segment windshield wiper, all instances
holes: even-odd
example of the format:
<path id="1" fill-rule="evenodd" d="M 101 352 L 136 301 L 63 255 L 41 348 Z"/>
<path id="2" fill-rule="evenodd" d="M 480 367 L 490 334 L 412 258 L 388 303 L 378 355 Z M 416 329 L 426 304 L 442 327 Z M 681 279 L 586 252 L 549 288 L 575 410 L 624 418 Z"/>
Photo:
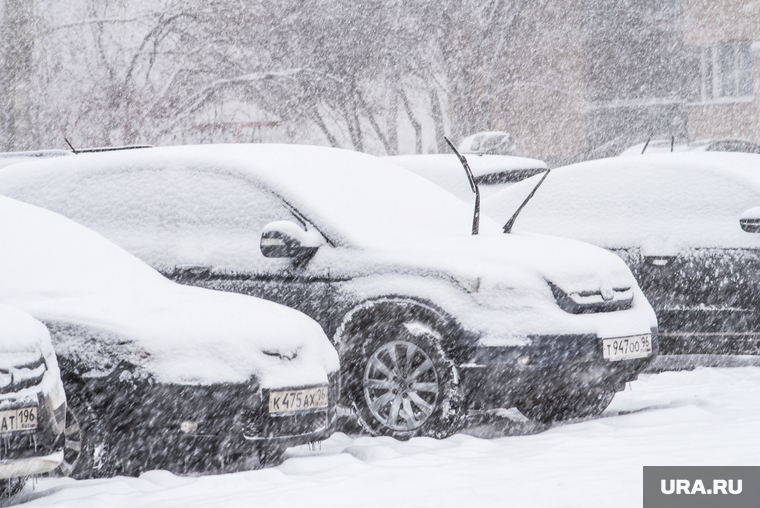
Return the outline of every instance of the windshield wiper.
<path id="1" fill-rule="evenodd" d="M 445 140 L 459 159 L 465 170 L 472 190 L 475 194 L 475 204 L 472 231 L 472 235 L 477 235 L 479 231 L 480 203 L 480 194 L 479 189 L 472 172 L 464 156 L 460 154 L 456 148 L 448 138 L 444 136 Z"/>
<path id="2" fill-rule="evenodd" d="M 531 198 L 533 197 L 537 190 L 542 184 L 549 174 L 552 169 L 547 169 L 543 176 L 524 201 L 504 226 L 502 231 L 506 234 L 511 233 L 511 230 L 517 217 L 521 211 L 526 205 Z"/>

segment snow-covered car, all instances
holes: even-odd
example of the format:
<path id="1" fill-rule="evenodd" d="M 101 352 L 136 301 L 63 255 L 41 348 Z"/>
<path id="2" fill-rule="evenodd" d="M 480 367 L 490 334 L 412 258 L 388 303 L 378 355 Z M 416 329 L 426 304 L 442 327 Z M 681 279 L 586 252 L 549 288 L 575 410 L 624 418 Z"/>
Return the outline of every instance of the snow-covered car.
<path id="1" fill-rule="evenodd" d="M 286 445 L 306 443 L 326 438 L 331 432 L 338 393 L 338 355 L 317 323 L 306 316 L 286 307 L 252 297 L 176 284 L 96 233 L 48 210 L 0 196 L 0 302 L 26 311 L 48 327 L 56 351 L 68 400 L 64 457 L 60 472 L 78 477 L 136 473 L 158 467 L 178 472 L 219 471 L 255 466 L 278 455 Z"/>
<path id="2" fill-rule="evenodd" d="M 673 140 L 653 140 L 635 145 L 624 150 L 620 155 L 623 156 L 633 156 L 645 154 L 651 154 L 673 152 L 708 152 L 712 151 L 723 152 L 739 152 L 760 154 L 760 145 L 749 140 L 730 138 L 725 139 L 718 139 L 696 140 L 689 143 L 680 143 L 676 144 Z"/>
<path id="3" fill-rule="evenodd" d="M 55 210 L 98 231 L 170 277 L 184 283 L 259 296 L 297 308 L 317 320 L 338 349 L 342 362 L 343 403 L 354 406 L 369 431 L 404 438 L 417 435 L 444 436 L 456 430 L 468 408 L 515 406 L 532 418 L 544 421 L 601 413 L 617 391 L 649 364 L 657 349 L 656 317 L 625 264 L 613 254 L 580 242 L 533 235 L 503 235 L 495 222 L 482 217 L 479 235 L 472 235 L 473 207 L 424 179 L 381 158 L 350 151 L 321 147 L 289 145 L 205 145 L 155 148 L 114 154 L 93 154 L 9 167 L 0 173 L 0 192 Z"/>
<path id="4" fill-rule="evenodd" d="M 463 138 L 458 147 L 459 152 L 465 154 L 477 154 L 510 155 L 514 152 L 515 146 L 513 139 L 509 133 L 501 131 L 483 131 Z"/>
<path id="5" fill-rule="evenodd" d="M 536 159 L 521 157 L 501 155 L 477 155 L 467 154 L 466 159 L 483 198 L 487 197 L 512 184 L 539 173 L 545 172 L 548 168 L 544 162 Z M 474 198 L 467 176 L 457 156 L 453 154 L 439 154 L 388 156 L 387 160 L 423 177 L 450 192 L 468 203 L 472 202 Z"/>
<path id="6" fill-rule="evenodd" d="M 760 350 L 760 324 L 758 275 L 760 271 L 760 229 L 754 225 L 760 222 L 760 155 L 706 152 L 654 154 L 647 157 L 620 157 L 584 162 L 553 170 L 519 215 L 514 225 L 514 231 L 531 231 L 568 237 L 595 244 L 617 253 L 626 261 L 658 315 L 660 330 L 660 352 L 664 354 L 757 354 Z M 484 212 L 503 223 L 508 220 L 541 178 L 537 175 L 484 200 Z"/>
<path id="7" fill-rule="evenodd" d="M 43 324 L 20 310 L 0 304 L 0 439 L 2 446 L 0 457 L 0 498 L 12 495 L 23 487 L 26 477 L 51 472 L 63 461 L 66 400 L 56 357 L 48 331 Z"/>

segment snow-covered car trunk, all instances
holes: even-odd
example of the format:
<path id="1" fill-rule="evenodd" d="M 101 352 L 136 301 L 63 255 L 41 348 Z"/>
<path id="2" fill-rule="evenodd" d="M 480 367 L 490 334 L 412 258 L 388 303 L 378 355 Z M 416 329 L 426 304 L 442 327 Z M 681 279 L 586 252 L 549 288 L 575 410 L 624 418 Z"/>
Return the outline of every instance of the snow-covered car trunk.
<path id="1" fill-rule="evenodd" d="M 259 296 L 296 308 L 315 318 L 339 348 L 343 361 L 344 402 L 355 407 L 369 430 L 401 437 L 416 435 L 443 436 L 455 431 L 470 407 L 518 407 L 533 418 L 546 421 L 601 412 L 625 382 L 635 378 L 657 352 L 657 320 L 631 274 L 618 258 L 593 246 L 536 235 L 503 235 L 497 223 L 482 216 L 479 236 L 471 236 L 472 207 L 424 179 L 381 158 L 344 150 L 290 145 L 220 145 L 155 148 L 118 154 L 84 155 L 62 161 L 10 167 L 0 173 L 1 192 L 57 211 L 93 228 L 168 275 L 184 283 Z"/>
<path id="2" fill-rule="evenodd" d="M 91 231 L 55 213 L 2 197 L 0 201 L 0 213 L 6 218 L 0 226 L 0 302 L 15 305 L 49 325 L 74 414 L 70 421 L 82 427 L 81 454 L 68 449 L 64 467 L 82 475 L 117 472 L 133 473 L 158 466 L 182 472 L 204 467 L 223 469 L 235 460 L 246 462 L 259 447 L 276 452 L 289 443 L 302 443 L 326 437 L 331 431 L 337 388 L 338 355 L 317 323 L 301 313 L 264 300 L 179 285 L 168 280 L 130 254 Z M 270 400 L 285 398 L 290 407 L 271 407 Z"/>
<path id="3" fill-rule="evenodd" d="M 63 460 L 66 401 L 59 368 L 48 331 L 43 324 L 20 310 L 0 304 L 0 436 L 3 446 L 0 462 L 0 497 L 11 494 L 22 486 L 25 476 L 47 473 L 55 469 Z"/>

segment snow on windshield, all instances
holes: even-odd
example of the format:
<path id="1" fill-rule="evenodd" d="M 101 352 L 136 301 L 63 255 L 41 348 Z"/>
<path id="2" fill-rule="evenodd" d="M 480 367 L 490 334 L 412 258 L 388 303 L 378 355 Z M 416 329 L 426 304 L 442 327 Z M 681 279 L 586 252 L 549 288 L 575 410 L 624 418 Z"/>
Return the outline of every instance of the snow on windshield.
<path id="1" fill-rule="evenodd" d="M 155 148 L 114 153 L 83 155 L 6 168 L 0 176 L 0 189 L 6 195 L 55 210 L 77 221 L 103 231 L 120 244 L 118 231 L 109 231 L 109 224 L 119 224 L 121 230 L 137 227 L 147 230 L 152 225 L 164 234 L 175 224 L 182 226 L 170 234 L 187 236 L 179 241 L 196 252 L 193 258 L 198 259 L 207 246 L 193 246 L 194 238 L 185 229 L 203 223 L 206 233 L 217 235 L 214 244 L 218 247 L 226 242 L 243 242 L 228 251 L 258 249 L 260 199 L 251 195 L 253 185 L 263 186 L 276 193 L 310 220 L 334 243 L 369 247 L 471 233 L 473 209 L 426 180 L 380 158 L 346 150 L 294 145 L 216 145 Z M 482 231 L 498 231 L 496 224 L 482 218 Z M 129 211 L 121 208 L 119 202 L 131 202 Z M 190 210 L 183 216 L 177 216 L 179 207 Z M 123 196 L 126 188 L 140 196 Z M 270 220 L 283 220 L 284 216 L 272 214 Z M 172 172 L 177 172 L 178 178 L 163 177 Z M 192 177 L 191 173 L 206 175 L 203 179 Z M 145 172 L 155 173 L 147 180 Z"/>
<path id="2" fill-rule="evenodd" d="M 553 170 L 517 219 L 514 231 L 533 231 L 574 238 L 610 248 L 641 247 L 645 255 L 671 255 L 684 248 L 695 247 L 756 248 L 759 244 L 757 235 L 748 234 L 740 228 L 739 219 L 742 213 L 760 203 L 760 156 L 745 154 L 709 153 L 695 154 L 682 153 L 595 160 Z M 542 177 L 538 175 L 483 200 L 484 212 L 501 223 L 506 222 Z"/>
<path id="3" fill-rule="evenodd" d="M 249 147 L 255 173 L 269 184 L 330 236 L 333 232 L 345 241 L 358 246 L 379 246 L 450 236 L 465 236 L 471 234 L 473 209 L 424 179 L 382 159 L 356 152 L 315 147 L 275 145 Z M 487 219 L 480 226 L 485 230 L 495 230 L 497 226 Z"/>

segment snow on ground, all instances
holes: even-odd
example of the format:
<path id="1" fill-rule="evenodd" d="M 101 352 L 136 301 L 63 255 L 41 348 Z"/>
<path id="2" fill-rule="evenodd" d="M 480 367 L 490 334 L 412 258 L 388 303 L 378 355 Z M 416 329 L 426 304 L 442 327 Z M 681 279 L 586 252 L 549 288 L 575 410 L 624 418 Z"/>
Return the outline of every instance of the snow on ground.
<path id="1" fill-rule="evenodd" d="M 513 410 L 483 416 L 465 433 L 438 442 L 424 437 L 402 442 L 390 438 L 352 437 L 338 433 L 315 450 L 304 447 L 289 449 L 286 462 L 275 468 L 219 476 L 179 477 L 163 471 L 153 471 L 136 478 L 121 477 L 101 480 L 40 479 L 33 489 L 31 482 L 15 502 L 28 502 L 23 506 L 92 507 L 276 507 L 311 506 L 349 507 L 476 506 L 587 507 L 642 506 L 642 465 L 760 465 L 760 406 L 756 402 L 760 389 L 760 366 L 736 368 L 698 368 L 692 371 L 646 374 L 619 393 L 601 418 L 559 425 L 547 430 L 535 427 Z"/>

